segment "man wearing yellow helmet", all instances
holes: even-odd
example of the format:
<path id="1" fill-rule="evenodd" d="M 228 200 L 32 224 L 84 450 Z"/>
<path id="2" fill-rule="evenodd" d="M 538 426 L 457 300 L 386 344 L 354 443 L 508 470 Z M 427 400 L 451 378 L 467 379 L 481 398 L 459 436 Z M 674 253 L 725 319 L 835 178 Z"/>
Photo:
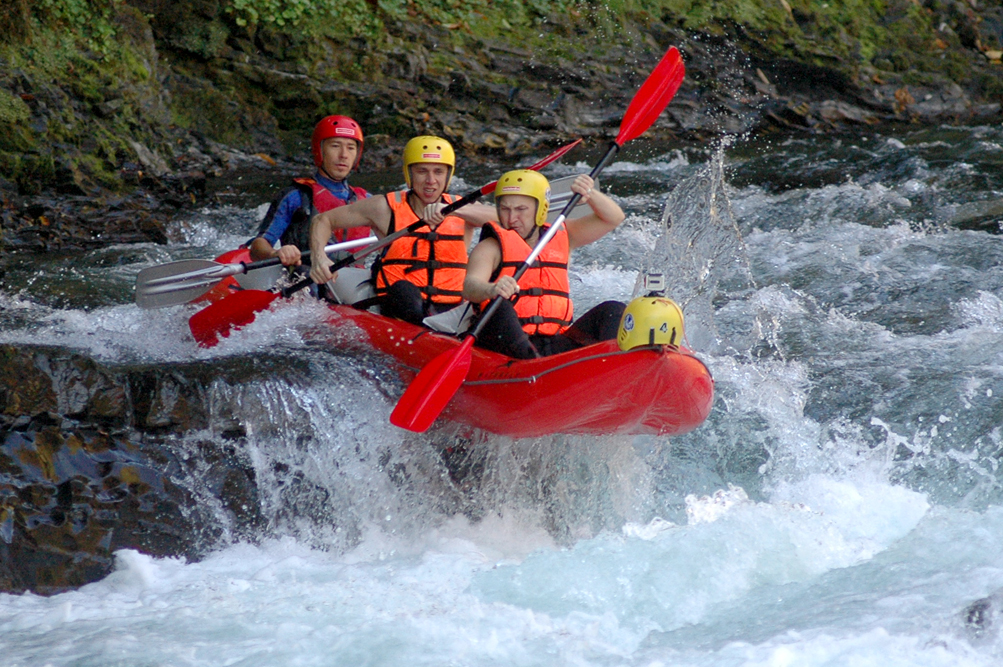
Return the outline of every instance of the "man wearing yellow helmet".
<path id="1" fill-rule="evenodd" d="M 484 307 L 496 296 L 504 297 L 500 306 L 482 330 L 477 342 L 482 347 L 517 358 L 530 358 L 555 354 L 595 342 L 616 338 L 624 304 L 610 300 L 598 305 L 573 324 L 573 307 L 570 297 L 567 269 L 571 250 L 594 242 L 617 227 L 626 216 L 613 200 L 593 188 L 594 184 L 588 174 L 577 177 L 571 187 L 593 211 L 588 215 L 567 221 L 517 283 L 513 275 L 545 234 L 550 192 L 548 179 L 534 171 L 517 170 L 504 174 L 496 186 L 495 197 L 498 224 L 490 223 L 482 228 L 480 241 L 471 253 L 463 289 L 463 297 Z"/>
<path id="2" fill-rule="evenodd" d="M 482 215 L 469 222 L 455 216 L 430 215 L 454 199 L 445 193 L 455 169 L 455 154 L 449 142 L 439 137 L 419 136 L 409 141 L 402 152 L 406 189 L 363 200 L 314 216 L 311 228 L 311 277 L 319 284 L 333 280 L 329 262 L 322 250 L 333 230 L 368 226 L 381 238 L 420 220 L 427 220 L 426 224 L 396 240 L 385 249 L 373 266 L 373 278 L 382 314 L 418 324 L 426 317 L 449 309 L 460 303 L 467 260 L 467 251 L 474 227 L 480 227 Z M 467 207 L 481 208 L 490 211 L 489 207 L 474 204 Z"/>

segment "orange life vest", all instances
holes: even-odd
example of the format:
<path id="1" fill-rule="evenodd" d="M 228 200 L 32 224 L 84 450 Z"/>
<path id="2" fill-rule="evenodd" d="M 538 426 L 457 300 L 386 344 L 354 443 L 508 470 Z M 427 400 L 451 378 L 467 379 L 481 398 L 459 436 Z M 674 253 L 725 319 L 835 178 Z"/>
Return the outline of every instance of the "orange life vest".
<path id="1" fill-rule="evenodd" d="M 406 280 L 419 287 L 425 300 L 441 304 L 454 304 L 462 301 L 462 292 L 468 258 L 466 243 L 464 239 L 465 223 L 460 217 L 447 216 L 434 232 L 426 224 L 391 243 L 373 266 L 377 296 L 384 295 L 388 287 L 401 280 Z M 407 191 L 398 191 L 385 195 L 392 212 L 388 234 L 407 227 L 420 219 L 411 207 L 407 199 Z M 443 202 L 452 203 L 453 197 L 443 194 Z"/>
<path id="2" fill-rule="evenodd" d="M 533 264 L 519 279 L 519 291 L 513 304 L 523 329 L 528 334 L 554 335 L 564 331 L 573 323 L 573 306 L 569 293 L 568 263 L 570 251 L 569 238 L 566 229 L 562 226 L 542 251 Z M 517 232 L 504 229 L 494 223 L 490 223 L 482 228 L 482 239 L 494 236 L 501 246 L 502 263 L 490 278 L 492 282 L 503 276 L 513 276 L 533 250 Z M 541 235 L 546 232 L 547 226 L 540 229 Z M 488 300 L 481 307 L 488 305 Z"/>

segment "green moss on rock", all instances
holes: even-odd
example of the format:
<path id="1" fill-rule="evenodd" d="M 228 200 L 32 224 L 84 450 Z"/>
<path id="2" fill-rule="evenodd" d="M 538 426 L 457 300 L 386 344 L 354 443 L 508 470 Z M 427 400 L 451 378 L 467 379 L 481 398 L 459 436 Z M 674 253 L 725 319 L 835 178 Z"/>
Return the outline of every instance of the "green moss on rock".
<path id="1" fill-rule="evenodd" d="M 949 0 L 606 0 L 224 0 L 6 0 L 7 13 L 0 12 L 0 59 L 18 77 L 0 75 L 0 152 L 25 155 L 1 168 L 24 186 L 47 176 L 124 189 L 120 176 L 122 164 L 140 159 L 129 141 L 153 148 L 168 161 L 178 157 L 171 147 L 197 137 L 256 152 L 264 146 L 302 153 L 304 139 L 318 116 L 338 111 L 366 119 L 368 132 L 399 137 L 418 130 L 499 120 L 525 124 L 531 130 L 555 126 L 554 117 L 541 118 L 541 108 L 562 95 L 577 95 L 591 105 L 598 95 L 591 81 L 636 76 L 640 60 L 649 60 L 671 40 L 696 52 L 712 41 L 723 59 L 754 55 L 761 62 L 780 60 L 823 69 L 843 81 L 864 85 L 876 77 L 914 86 L 949 79 L 970 93 L 999 101 L 1003 83 L 975 50 L 999 42 L 993 34 L 984 34 L 969 10 Z M 693 67 L 687 81 L 701 92 L 725 96 L 731 83 Z M 74 169 L 47 169 L 70 160 Z"/>
<path id="2" fill-rule="evenodd" d="M 56 180 L 56 168 L 53 156 L 49 154 L 29 153 L 12 153 L 0 152 L 0 175 L 18 185 L 19 190 L 27 194 L 37 194 Z"/>
<path id="3" fill-rule="evenodd" d="M 22 124 L 26 122 L 30 119 L 30 109 L 20 96 L 15 95 L 4 89 L 0 88 L 0 126 L 9 126 Z"/>

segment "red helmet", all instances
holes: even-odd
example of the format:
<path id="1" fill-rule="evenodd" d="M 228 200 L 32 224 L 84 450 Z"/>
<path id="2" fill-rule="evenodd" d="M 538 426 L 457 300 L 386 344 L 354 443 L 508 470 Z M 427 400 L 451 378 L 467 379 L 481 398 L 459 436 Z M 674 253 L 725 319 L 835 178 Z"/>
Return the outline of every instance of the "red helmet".
<path id="1" fill-rule="evenodd" d="M 340 115 L 332 115 L 324 118 L 318 122 L 313 131 L 311 145 L 313 157 L 317 167 L 322 167 L 323 159 L 321 150 L 322 142 L 326 139 L 334 137 L 346 137 L 358 141 L 358 155 L 353 168 L 357 167 L 361 157 L 364 141 L 363 134 L 360 126 L 354 119 Z"/>

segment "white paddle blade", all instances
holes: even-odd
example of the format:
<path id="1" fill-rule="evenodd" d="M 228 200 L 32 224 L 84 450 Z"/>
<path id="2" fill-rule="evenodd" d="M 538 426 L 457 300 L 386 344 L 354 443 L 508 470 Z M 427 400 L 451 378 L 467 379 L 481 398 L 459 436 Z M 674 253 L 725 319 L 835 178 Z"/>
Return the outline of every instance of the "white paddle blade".
<path id="1" fill-rule="evenodd" d="M 204 294 L 222 279 L 240 271 L 240 265 L 225 265 L 207 260 L 184 260 L 144 269 L 137 276 L 135 299 L 137 305 L 145 309 L 166 307 L 186 303 Z"/>
<path id="2" fill-rule="evenodd" d="M 570 200 L 573 194 L 570 187 L 578 175 L 572 175 L 550 181 L 551 193 L 551 199 L 547 219 L 547 224 L 553 224 L 564 207 Z M 582 217 L 591 213 L 593 209 L 586 203 L 580 203 L 566 216 L 571 219 Z M 594 184 L 593 189 L 599 192 L 600 186 L 598 180 Z"/>

